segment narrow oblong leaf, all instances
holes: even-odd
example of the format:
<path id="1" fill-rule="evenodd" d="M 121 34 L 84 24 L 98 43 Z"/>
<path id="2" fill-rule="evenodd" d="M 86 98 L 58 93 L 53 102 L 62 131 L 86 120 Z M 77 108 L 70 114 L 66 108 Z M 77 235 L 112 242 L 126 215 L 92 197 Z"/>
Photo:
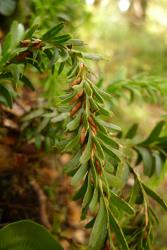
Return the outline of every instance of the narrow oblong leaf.
<path id="1" fill-rule="evenodd" d="M 120 188 L 122 184 L 122 180 L 116 176 L 107 172 L 105 172 L 105 176 L 108 184 L 110 188 L 111 187 Z M 102 178 L 104 181 L 104 176 Z"/>
<path id="2" fill-rule="evenodd" d="M 100 199 L 100 204 L 98 213 L 94 223 L 92 231 L 90 237 L 88 246 L 88 250 L 98 250 L 102 249 L 103 245 L 107 235 L 107 225 L 106 210 L 104 202 L 102 196 Z"/>
<path id="3" fill-rule="evenodd" d="M 103 143 L 102 144 L 102 148 L 104 149 L 104 153 L 105 152 L 116 161 L 119 162 L 120 160 L 118 155 L 119 153 L 119 151 L 115 149 L 110 146 Z"/>
<path id="4" fill-rule="evenodd" d="M 146 193 L 153 199 L 158 203 L 159 203 L 159 205 L 167 211 L 167 205 L 163 199 L 154 191 L 146 185 L 143 183 L 142 184 L 142 185 Z"/>
<path id="5" fill-rule="evenodd" d="M 103 160 L 104 158 L 104 153 L 102 148 L 99 142 L 96 137 L 93 137 L 93 141 L 95 144 L 98 156 Z"/>
<path id="6" fill-rule="evenodd" d="M 24 75 L 23 74 L 20 78 L 20 79 L 25 85 L 25 86 L 29 88 L 33 91 L 35 90 L 34 86 L 33 85 L 29 79 Z"/>
<path id="7" fill-rule="evenodd" d="M 79 127 L 81 119 L 81 112 L 78 112 L 75 118 L 66 125 L 68 126 L 66 126 L 68 131 L 73 131 Z"/>
<path id="8" fill-rule="evenodd" d="M 159 155 L 159 152 L 154 152 L 153 156 L 154 160 L 155 170 L 157 176 L 159 177 L 163 166 L 164 164 L 163 158 L 162 160 L 160 153 Z"/>
<path id="9" fill-rule="evenodd" d="M 38 110 L 34 110 L 29 113 L 28 114 L 24 116 L 23 121 L 28 121 L 32 119 L 36 118 L 40 116 L 43 116 L 41 115 L 45 112 L 44 111 L 43 109 L 36 109 Z"/>
<path id="10" fill-rule="evenodd" d="M 9 91 L 4 85 L 0 84 L 0 95 L 4 97 L 6 101 L 6 102 L 11 109 L 12 107 L 12 97 Z"/>
<path id="11" fill-rule="evenodd" d="M 133 215 L 135 211 L 134 210 L 127 202 L 122 199 L 116 194 L 111 191 L 110 192 L 110 196 L 111 204 L 115 205 L 117 208 L 126 212 L 131 215 Z"/>
<path id="12" fill-rule="evenodd" d="M 136 123 L 132 125 L 128 131 L 125 137 L 125 138 L 132 139 L 135 135 L 137 131 L 138 127 L 138 124 Z"/>
<path id="13" fill-rule="evenodd" d="M 76 136 L 71 139 L 70 140 L 66 145 L 64 149 L 64 152 L 72 152 L 75 147 L 77 147 L 80 141 L 80 136 L 79 132 Z"/>
<path id="14" fill-rule="evenodd" d="M 82 198 L 82 200 L 86 192 L 88 185 L 88 176 L 86 176 L 86 177 L 83 184 L 82 184 L 80 188 L 76 193 L 73 198 L 73 200 L 77 200 Z"/>
<path id="15" fill-rule="evenodd" d="M 136 147 L 137 150 L 141 156 L 143 161 L 144 167 L 144 174 L 150 177 L 153 173 L 154 169 L 153 158 L 151 153 L 147 148 L 141 147 L 137 146 L 139 147 Z"/>
<path id="16" fill-rule="evenodd" d="M 44 34 L 42 37 L 42 40 L 50 40 L 54 39 L 57 34 L 63 29 L 64 25 L 63 23 L 59 23 L 59 24 L 55 26 L 45 33 Z"/>
<path id="17" fill-rule="evenodd" d="M 129 250 L 128 244 L 126 240 L 122 230 L 120 226 L 119 225 L 119 224 L 114 216 L 110 210 L 109 215 L 109 217 L 110 227 L 113 232 L 114 232 L 117 239 L 117 241 L 120 246 L 122 250 Z"/>
<path id="18" fill-rule="evenodd" d="M 64 167 L 64 171 L 67 173 L 77 168 L 79 164 L 79 160 L 81 155 L 81 151 L 79 149 L 76 154 Z"/>
<path id="19" fill-rule="evenodd" d="M 87 189 L 85 195 L 83 199 L 82 205 L 83 209 L 87 208 L 87 207 L 90 202 L 92 198 L 93 192 L 93 190 L 91 182 L 91 175 L 89 172 L 88 177 L 88 182 Z"/>
<path id="20" fill-rule="evenodd" d="M 72 185 L 76 185 L 77 183 L 83 179 L 86 174 L 88 167 L 88 165 L 86 164 L 82 164 L 84 165 L 81 165 L 73 177 L 72 176 L 71 183 Z"/>
<path id="21" fill-rule="evenodd" d="M 112 123 L 107 122 L 103 121 L 100 121 L 102 125 L 112 130 L 119 131 L 121 131 L 121 128 L 118 126 Z"/>
<path id="22" fill-rule="evenodd" d="M 87 83 L 89 82 L 85 82 L 84 85 L 84 87 L 88 96 L 92 96 L 92 91 L 91 86 Z"/>
<path id="23" fill-rule="evenodd" d="M 116 142 L 112 139 L 111 139 L 110 135 L 107 135 L 103 133 L 103 132 L 99 130 L 97 133 L 97 137 L 98 137 L 107 144 L 111 146 L 116 149 L 120 148 L 118 147 L 120 146 L 116 143 L 118 142 Z"/>
<path id="24" fill-rule="evenodd" d="M 70 34 L 66 34 L 64 35 L 58 36 L 53 39 L 52 38 L 52 42 L 57 43 L 64 43 L 70 40 L 71 39 L 71 35 Z"/>
<path id="25" fill-rule="evenodd" d="M 89 205 L 90 210 L 94 213 L 96 209 L 98 203 L 98 199 L 99 195 L 98 188 L 95 188 L 93 193 L 93 197 Z"/>
<path id="26" fill-rule="evenodd" d="M 80 163 L 83 164 L 85 164 L 90 159 L 92 146 L 92 136 L 90 132 L 89 135 L 89 136 L 87 144 L 85 150 L 84 150 L 82 155 L 80 159 Z"/>
<path id="27" fill-rule="evenodd" d="M 139 144 L 140 145 L 147 145 L 152 143 L 156 140 L 157 140 L 160 134 L 162 129 L 165 124 L 165 121 L 162 121 L 158 122 L 156 126 L 154 128 L 150 134 L 144 141 Z"/>

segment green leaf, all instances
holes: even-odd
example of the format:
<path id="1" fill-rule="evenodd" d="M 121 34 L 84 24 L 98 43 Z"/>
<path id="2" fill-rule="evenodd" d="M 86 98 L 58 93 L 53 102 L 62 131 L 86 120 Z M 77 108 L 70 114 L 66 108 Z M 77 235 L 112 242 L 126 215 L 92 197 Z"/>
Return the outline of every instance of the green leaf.
<path id="1" fill-rule="evenodd" d="M 134 205 L 135 203 L 138 204 L 142 204 L 144 200 L 143 192 L 142 191 L 139 184 L 138 180 L 135 180 L 135 182 L 132 188 L 129 201 L 129 204 Z"/>
<path id="2" fill-rule="evenodd" d="M 7 57 L 6 61 L 8 58 L 9 54 L 7 53 L 11 45 L 12 39 L 12 35 L 13 34 L 9 33 L 5 36 L 5 38 L 2 45 L 2 53 L 3 57 Z"/>
<path id="3" fill-rule="evenodd" d="M 163 199 L 155 192 L 143 183 L 142 184 L 142 185 L 146 193 L 153 199 L 158 203 L 159 203 L 159 205 L 167 211 L 167 205 Z"/>
<path id="4" fill-rule="evenodd" d="M 110 209 L 109 214 L 109 221 L 111 230 L 114 232 L 117 239 L 117 241 L 120 246 L 122 250 L 129 250 L 128 244 L 126 240 L 122 230 L 113 214 L 112 213 Z"/>
<path id="5" fill-rule="evenodd" d="M 98 213 L 94 224 L 93 227 L 90 237 L 88 246 L 88 250 L 98 250 L 103 249 L 105 240 L 107 236 L 107 220 L 106 216 L 107 212 L 105 208 L 105 206 L 102 196 L 100 199 L 100 204 Z"/>
<path id="6" fill-rule="evenodd" d="M 90 220 L 85 226 L 85 228 L 92 228 L 95 222 L 95 219 L 97 218 L 94 218 Z"/>
<path id="7" fill-rule="evenodd" d="M 64 120 L 67 118 L 69 113 L 68 112 L 65 112 L 61 113 L 53 118 L 51 120 L 52 123 L 56 123 Z"/>
<path id="8" fill-rule="evenodd" d="M 46 139 L 44 141 L 45 151 L 48 153 L 52 148 L 52 142 L 50 137 L 48 136 L 44 138 Z"/>
<path id="9" fill-rule="evenodd" d="M 80 141 L 80 136 L 79 132 L 76 136 L 69 140 L 69 141 L 66 145 L 63 151 L 66 152 L 72 152 L 75 147 L 77 147 Z"/>
<path id="10" fill-rule="evenodd" d="M 35 118 L 39 117 L 43 115 L 44 111 L 43 109 L 36 109 L 38 110 L 34 110 L 29 113 L 28 114 L 24 116 L 23 121 L 28 121 Z"/>
<path id="11" fill-rule="evenodd" d="M 79 160 L 81 155 L 81 151 L 79 149 L 76 154 L 64 167 L 64 171 L 67 173 L 77 168 L 79 164 Z"/>
<path id="12" fill-rule="evenodd" d="M 106 122 L 101 120 L 101 121 L 98 122 L 102 123 L 100 124 L 112 130 L 119 131 L 121 131 L 121 128 L 118 126 L 112 123 Z"/>
<path id="13" fill-rule="evenodd" d="M 84 85 L 85 90 L 88 96 L 92 96 L 92 92 L 93 94 L 91 87 L 88 82 L 85 82 Z"/>
<path id="14" fill-rule="evenodd" d="M 91 83 L 90 84 L 90 85 L 92 89 L 96 99 L 98 102 L 103 104 L 104 102 L 103 98 L 101 96 L 95 87 L 95 85 Z"/>
<path id="15" fill-rule="evenodd" d="M 84 182 L 81 186 L 80 188 L 76 193 L 73 198 L 73 200 L 77 200 L 82 198 L 82 200 L 86 192 L 88 185 L 88 176 L 87 176 L 84 181 Z"/>
<path id="16" fill-rule="evenodd" d="M 99 111 L 99 113 L 105 116 L 110 116 L 111 113 L 112 112 L 107 109 L 102 106 L 104 105 L 97 104 Z"/>
<path id="17" fill-rule="evenodd" d="M 125 138 L 132 139 L 136 134 L 138 128 L 138 124 L 136 123 L 132 125 L 128 131 L 125 137 Z"/>
<path id="18" fill-rule="evenodd" d="M 32 25 L 26 32 L 25 31 L 24 39 L 31 38 L 35 31 L 38 29 L 39 25 L 37 24 Z"/>
<path id="19" fill-rule="evenodd" d="M 10 92 L 4 85 L 0 84 L 0 96 L 3 96 L 5 99 L 9 107 L 12 108 L 12 97 Z"/>
<path id="20" fill-rule="evenodd" d="M 98 204 L 99 192 L 97 186 L 94 190 L 93 195 L 93 197 L 89 205 L 89 207 L 93 214 L 96 210 L 97 204 Z"/>
<path id="21" fill-rule="evenodd" d="M 97 153 L 100 159 L 103 160 L 104 160 L 104 153 L 102 148 L 97 138 L 95 137 L 93 137 L 93 140 L 96 146 Z"/>
<path id="22" fill-rule="evenodd" d="M 104 152 L 105 152 L 112 158 L 118 162 L 120 161 L 119 156 L 118 157 L 119 151 L 118 150 L 111 147 L 111 146 L 104 144 L 106 143 L 101 143 L 103 150 L 104 148 Z"/>
<path id="23" fill-rule="evenodd" d="M 35 90 L 35 89 L 33 85 L 29 79 L 24 75 L 23 74 L 20 78 L 20 79 L 25 85 L 26 86 L 29 88 L 33 91 Z"/>
<path id="24" fill-rule="evenodd" d="M 83 57 L 86 59 L 95 60 L 93 61 L 98 61 L 104 59 L 101 55 L 88 53 L 82 52 Z"/>
<path id="25" fill-rule="evenodd" d="M 23 220 L 21 221 L 12 223 L 0 230 L 0 249 L 3 250 L 12 250 L 10 249 L 19 250 L 56 250 L 64 250 L 61 246 L 44 227 L 40 225 L 29 220 Z"/>
<path id="26" fill-rule="evenodd" d="M 53 39 L 52 38 L 52 42 L 57 43 L 64 43 L 70 40 L 71 39 L 71 35 L 70 34 L 66 34 L 64 35 L 58 36 Z"/>
<path id="27" fill-rule="evenodd" d="M 58 70 L 58 74 L 59 76 L 62 72 L 64 68 L 65 64 L 65 62 L 61 62 L 59 67 Z"/>
<path id="28" fill-rule="evenodd" d="M 82 200 L 86 192 L 88 185 L 88 176 L 87 176 L 84 181 L 84 182 L 81 186 L 80 188 L 76 193 L 73 198 L 73 200 L 77 200 L 82 198 Z"/>
<path id="29" fill-rule="evenodd" d="M 89 135 L 89 136 L 87 144 L 85 149 L 80 159 L 80 163 L 83 164 L 85 164 L 90 159 L 92 147 L 92 136 L 90 132 Z"/>
<path id="30" fill-rule="evenodd" d="M 71 39 L 70 42 L 71 45 L 76 46 L 84 46 L 85 44 L 82 40 L 78 39 Z"/>
<path id="31" fill-rule="evenodd" d="M 50 118 L 48 117 L 44 117 L 44 118 L 41 122 L 37 128 L 36 132 L 39 133 L 46 128 L 50 120 Z"/>
<path id="32" fill-rule="evenodd" d="M 66 127 L 68 131 L 73 131 L 79 127 L 81 119 L 81 112 L 78 112 L 75 118 L 68 123 Z"/>
<path id="33" fill-rule="evenodd" d="M 155 170 L 157 176 L 159 177 L 163 166 L 164 164 L 163 158 L 162 160 L 160 153 L 159 155 L 159 152 L 154 152 L 153 156 L 154 160 Z"/>
<path id="34" fill-rule="evenodd" d="M 103 172 L 104 174 L 103 174 L 102 178 L 104 182 L 105 182 L 104 173 L 105 175 L 106 179 L 109 186 L 110 187 L 120 188 L 122 185 L 122 180 L 116 176 L 107 172 Z"/>
<path id="35" fill-rule="evenodd" d="M 10 49 L 13 50 L 19 43 L 23 38 L 24 36 L 24 26 L 16 21 L 15 20 L 12 24 L 10 31 L 12 35 L 11 43 L 10 45 Z"/>
<path id="36" fill-rule="evenodd" d="M 56 48 L 55 48 L 52 56 L 50 60 L 49 67 L 50 68 L 52 68 L 57 61 L 58 61 L 59 55 L 59 50 Z"/>
<path id="37" fill-rule="evenodd" d="M 59 50 L 59 57 L 58 62 L 63 62 L 67 61 L 68 57 L 69 59 L 69 54 L 67 50 L 65 48 L 61 48 L 63 49 Z"/>
<path id="38" fill-rule="evenodd" d="M 112 96 L 111 95 L 97 87 L 96 85 L 93 85 L 93 87 L 97 94 L 98 93 L 101 97 L 102 98 L 105 100 L 110 102 L 111 104 Z"/>
<path id="39" fill-rule="evenodd" d="M 93 190 L 91 182 L 91 175 L 89 171 L 88 178 L 88 184 L 87 189 L 85 195 L 83 199 L 82 206 L 83 208 L 87 208 L 88 205 L 92 198 L 93 192 Z"/>
<path id="40" fill-rule="evenodd" d="M 111 139 L 110 135 L 105 135 L 103 132 L 99 130 L 97 133 L 97 137 L 98 137 L 107 144 L 116 149 L 120 148 L 118 147 L 120 146 L 116 143 L 118 142 L 116 142 L 112 139 Z"/>
<path id="41" fill-rule="evenodd" d="M 53 40 L 59 32 L 63 29 L 64 25 L 63 23 L 59 23 L 59 24 L 55 26 L 45 33 L 44 34 L 41 39 L 45 41 L 49 40 Z"/>
<path id="42" fill-rule="evenodd" d="M 40 136 L 39 134 L 35 136 L 35 146 L 39 151 L 42 145 L 41 134 Z"/>
<path id="43" fill-rule="evenodd" d="M 157 140 L 160 134 L 162 129 L 165 124 L 165 121 L 162 121 L 158 122 L 156 126 L 154 128 L 150 134 L 147 138 L 147 139 L 140 143 L 139 145 L 147 145 L 152 143 Z"/>
<path id="44" fill-rule="evenodd" d="M 110 199 L 111 205 L 113 205 L 117 207 L 119 209 L 117 210 L 122 210 L 126 212 L 131 215 L 133 215 L 135 212 L 133 208 L 125 201 L 122 199 L 116 194 L 111 191 L 110 192 Z"/>
<path id="45" fill-rule="evenodd" d="M 144 167 L 144 174 L 150 177 L 151 176 L 152 176 L 154 169 L 153 158 L 151 153 L 147 148 L 141 147 L 136 147 L 137 150 L 141 156 L 143 161 Z"/>
<path id="46" fill-rule="evenodd" d="M 96 103 L 91 96 L 90 98 L 89 96 L 89 101 L 91 109 L 91 112 L 95 112 L 99 110 L 99 109 Z"/>
<path id="47" fill-rule="evenodd" d="M 84 165 L 79 166 L 79 168 L 75 174 L 72 178 L 71 180 L 71 184 L 74 186 L 75 185 L 83 179 L 86 174 L 88 169 L 88 165 L 86 164 L 82 164 Z"/>

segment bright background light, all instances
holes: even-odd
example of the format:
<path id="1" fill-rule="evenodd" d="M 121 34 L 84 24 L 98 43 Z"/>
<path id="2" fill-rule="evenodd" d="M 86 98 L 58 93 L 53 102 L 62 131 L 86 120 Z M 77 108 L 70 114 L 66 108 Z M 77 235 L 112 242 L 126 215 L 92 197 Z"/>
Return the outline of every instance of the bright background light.
<path id="1" fill-rule="evenodd" d="M 93 5 L 95 1 L 96 0 L 86 0 L 86 3 L 89 5 Z"/>
<path id="2" fill-rule="evenodd" d="M 129 9 L 130 5 L 130 1 L 128 0 L 119 0 L 118 5 L 119 9 L 123 12 L 125 12 Z"/>

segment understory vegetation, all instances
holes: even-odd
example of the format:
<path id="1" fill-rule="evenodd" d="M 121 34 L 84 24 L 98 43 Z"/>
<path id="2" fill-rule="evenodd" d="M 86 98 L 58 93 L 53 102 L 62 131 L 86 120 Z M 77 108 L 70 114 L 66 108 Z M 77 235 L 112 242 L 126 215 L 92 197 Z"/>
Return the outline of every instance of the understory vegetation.
<path id="1" fill-rule="evenodd" d="M 167 21 L 164 11 L 167 6 L 166 1 L 128 0 L 111 1 L 103 0 L 99 1 L 35 0 L 28 1 L 0 0 L 0 152 L 0 187 L 1 191 L 0 208 L 0 250 L 10 249 L 17 250 L 52 250 L 56 249 L 75 250 L 79 249 L 98 250 L 148 250 L 167 250 L 166 232 L 167 218 L 166 190 L 167 184 L 166 174 L 167 168 L 167 111 L 166 32 Z M 161 13 L 161 18 L 157 20 L 157 13 Z"/>

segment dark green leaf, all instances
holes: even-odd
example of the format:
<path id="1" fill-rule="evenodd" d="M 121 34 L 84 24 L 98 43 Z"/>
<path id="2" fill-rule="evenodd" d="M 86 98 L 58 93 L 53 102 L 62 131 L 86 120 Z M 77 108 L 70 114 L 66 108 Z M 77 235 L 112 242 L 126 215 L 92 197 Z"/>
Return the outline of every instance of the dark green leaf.
<path id="1" fill-rule="evenodd" d="M 132 139 L 135 135 L 138 128 L 138 124 L 136 122 L 135 125 L 134 123 L 128 131 L 125 137 L 125 138 Z"/>
<path id="2" fill-rule="evenodd" d="M 0 95 L 4 97 L 5 98 L 7 103 L 10 108 L 12 108 L 12 97 L 10 92 L 4 85 L 0 84 Z"/>
<path id="3" fill-rule="evenodd" d="M 157 140 L 160 134 L 162 129 L 165 124 L 165 121 L 162 121 L 158 122 L 156 126 L 154 128 L 150 134 L 147 138 L 147 139 L 140 143 L 139 145 L 147 145 L 152 143 Z"/>
<path id="4" fill-rule="evenodd" d="M 131 215 L 135 214 L 134 213 L 134 210 L 127 202 L 122 199 L 116 194 L 111 191 L 110 190 L 110 195 L 111 205 L 115 205 L 118 209 L 118 210 L 122 210 L 126 212 Z"/>
<path id="5" fill-rule="evenodd" d="M 71 172 L 69 171 L 73 170 L 77 168 L 79 164 L 79 160 L 81 155 L 81 151 L 79 150 L 78 150 L 75 156 L 65 165 L 64 170 L 66 173 Z"/>
<path id="6" fill-rule="evenodd" d="M 81 186 L 81 187 L 76 193 L 73 198 L 73 200 L 77 200 L 82 198 L 82 200 L 86 192 L 88 185 L 88 176 L 87 176 L 84 181 L 84 182 Z"/>
<path id="7" fill-rule="evenodd" d="M 87 208 L 87 207 L 89 204 L 92 198 L 93 192 L 93 190 L 91 182 L 91 175 L 89 171 L 88 178 L 88 184 L 87 189 L 85 195 L 83 199 L 82 206 L 83 208 Z"/>
<path id="8" fill-rule="evenodd" d="M 119 225 L 119 224 L 114 216 L 110 210 L 109 215 L 109 217 L 110 227 L 113 232 L 114 232 L 117 239 L 117 241 L 120 246 L 122 250 L 129 250 L 128 244 L 126 240 L 122 230 L 120 226 Z"/>
<path id="9" fill-rule="evenodd" d="M 65 64 L 65 62 L 61 62 L 63 63 L 60 63 L 60 65 L 58 69 L 58 74 L 59 76 L 62 72 L 64 68 Z"/>
<path id="10" fill-rule="evenodd" d="M 167 211 L 167 205 L 163 199 L 154 191 L 148 187 L 148 186 L 143 183 L 142 184 L 142 185 L 146 193 L 153 199 L 158 203 L 159 203 L 159 205 Z"/>
<path id="11" fill-rule="evenodd" d="M 110 135 L 105 135 L 103 132 L 99 130 L 97 133 L 97 137 L 98 137 L 107 144 L 116 149 L 120 148 L 118 147 L 120 146 L 116 143 L 118 142 L 116 142 L 112 139 L 111 139 Z"/>
<path id="12" fill-rule="evenodd" d="M 65 24 L 61 23 L 57 25 L 52 28 L 48 31 L 42 36 L 42 40 L 47 40 L 45 41 L 50 40 L 51 40 L 55 39 L 56 35 L 63 29 L 64 25 Z"/>
<path id="13" fill-rule="evenodd" d="M 64 35 L 58 36 L 53 39 L 52 38 L 52 42 L 57 43 L 64 43 L 70 40 L 71 39 L 71 35 L 70 34 L 66 34 Z"/>
<path id="14" fill-rule="evenodd" d="M 72 185 L 76 185 L 79 181 L 83 180 L 85 175 L 86 175 L 88 168 L 87 164 L 84 164 L 80 166 L 79 167 L 77 171 L 73 177 L 72 176 L 71 183 Z"/>
<path id="15" fill-rule="evenodd" d="M 143 161 L 144 167 L 144 174 L 150 177 L 153 174 L 154 170 L 153 158 L 151 153 L 147 148 L 141 147 L 136 147 L 137 150 L 141 156 Z"/>
<path id="16" fill-rule="evenodd" d="M 85 150 L 84 150 L 82 155 L 80 159 L 80 163 L 83 164 L 85 164 L 90 159 L 92 147 L 92 136 L 90 132 L 89 135 L 89 136 L 87 144 Z"/>
<path id="17" fill-rule="evenodd" d="M 0 230 L 0 249 L 3 250 L 12 250 L 10 249 L 19 250 L 56 250 L 63 250 L 63 249 L 60 245 L 44 227 L 40 225 L 29 220 L 22 220 L 24 221 L 15 222 L 11 224 L 7 225 L 7 226 Z"/>
<path id="18" fill-rule="evenodd" d="M 90 237 L 89 241 L 88 250 L 99 250 L 103 248 L 104 247 L 103 245 L 107 235 L 107 224 L 106 211 L 104 202 L 102 196 L 100 199 L 100 204 L 98 213 L 94 224 L 93 227 Z"/>
<path id="19" fill-rule="evenodd" d="M 23 74 L 20 78 L 21 81 L 24 82 L 25 85 L 33 91 L 35 90 L 34 86 L 33 85 L 29 79 L 24 75 Z"/>

